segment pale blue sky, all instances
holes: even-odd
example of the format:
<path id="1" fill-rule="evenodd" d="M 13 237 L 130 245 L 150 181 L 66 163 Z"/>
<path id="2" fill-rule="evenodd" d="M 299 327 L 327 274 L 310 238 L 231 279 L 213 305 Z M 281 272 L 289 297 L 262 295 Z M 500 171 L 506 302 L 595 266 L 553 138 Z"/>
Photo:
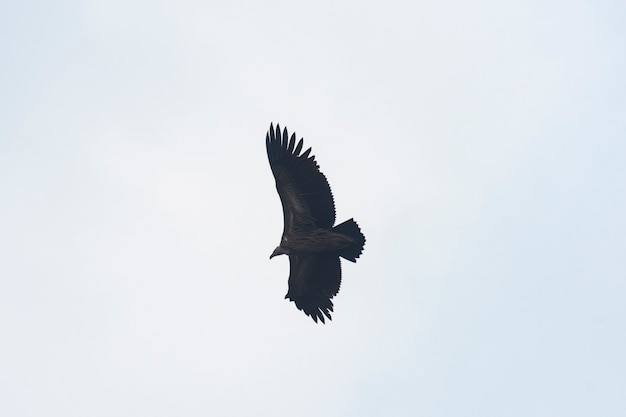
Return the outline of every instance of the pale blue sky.
<path id="1" fill-rule="evenodd" d="M 0 322 L 0 416 L 494 416 L 626 416 L 626 39 L 626 8 L 621 2 L 595 1 L 429 2 L 223 2 L 115 1 L 4 2 L 0 7 Z M 266 157 L 264 137 L 270 121 L 286 126 L 310 145 L 334 192 L 339 222 L 354 216 L 368 239 L 359 263 L 345 263 L 333 322 L 319 326 L 282 298 L 287 291 L 288 258 L 268 259 L 282 232 L 281 208 Z"/>

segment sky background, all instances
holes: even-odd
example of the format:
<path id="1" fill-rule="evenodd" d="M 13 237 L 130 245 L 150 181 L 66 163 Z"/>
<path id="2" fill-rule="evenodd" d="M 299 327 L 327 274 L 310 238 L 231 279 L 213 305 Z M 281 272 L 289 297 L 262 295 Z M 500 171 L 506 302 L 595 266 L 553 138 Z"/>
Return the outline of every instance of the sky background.
<path id="1" fill-rule="evenodd" d="M 1 2 L 0 12 L 0 416 L 326 416 L 626 416 L 626 7 L 621 1 L 259 2 L 110 0 L 105 1 Z M 334 192 L 338 222 L 354 216 L 368 239 L 358 264 L 343 262 L 343 281 L 331 323 L 316 324 L 283 298 L 287 290 L 288 258 L 268 259 L 282 232 L 282 212 L 265 152 L 265 134 L 271 121 L 286 126 L 311 147 Z"/>

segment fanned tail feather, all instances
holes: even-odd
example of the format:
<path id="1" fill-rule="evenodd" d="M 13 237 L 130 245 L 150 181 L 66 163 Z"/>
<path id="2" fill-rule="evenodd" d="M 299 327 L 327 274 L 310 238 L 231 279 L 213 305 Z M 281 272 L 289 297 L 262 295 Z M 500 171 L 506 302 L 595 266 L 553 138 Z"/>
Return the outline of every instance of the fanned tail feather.
<path id="1" fill-rule="evenodd" d="M 352 262 L 356 262 L 356 260 L 361 255 L 366 240 L 357 223 L 352 218 L 332 228 L 333 231 L 339 233 L 349 236 L 355 240 L 355 244 L 338 252 L 338 255 Z"/>

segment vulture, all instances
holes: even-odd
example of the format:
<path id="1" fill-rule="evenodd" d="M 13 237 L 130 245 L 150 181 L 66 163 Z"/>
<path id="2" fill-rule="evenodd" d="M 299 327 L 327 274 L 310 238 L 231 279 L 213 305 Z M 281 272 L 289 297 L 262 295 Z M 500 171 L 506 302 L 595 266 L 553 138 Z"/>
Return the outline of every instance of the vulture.
<path id="1" fill-rule="evenodd" d="M 310 148 L 303 152 L 303 138 L 296 142 L 295 132 L 290 139 L 286 128 L 281 132 L 279 125 L 274 129 L 272 123 L 266 135 L 266 147 L 269 162 L 283 208 L 284 228 L 280 243 L 269 258 L 283 254 L 288 255 L 290 267 L 286 298 L 294 302 L 297 308 L 317 322 L 325 323 L 325 317 L 332 320 L 333 304 L 331 300 L 339 291 L 341 282 L 341 270 L 340 257 L 355 263 L 362 253 L 365 242 L 365 238 L 356 222 L 352 218 L 335 226 L 335 210 L 333 196 L 326 177 L 321 173 Z"/>

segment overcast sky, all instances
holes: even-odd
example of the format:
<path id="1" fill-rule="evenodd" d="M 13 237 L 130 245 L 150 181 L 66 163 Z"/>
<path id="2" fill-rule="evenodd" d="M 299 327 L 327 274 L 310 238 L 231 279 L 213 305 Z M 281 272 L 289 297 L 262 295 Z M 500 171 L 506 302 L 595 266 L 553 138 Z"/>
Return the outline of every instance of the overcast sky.
<path id="1" fill-rule="evenodd" d="M 16 417 L 261 416 L 496 416 L 624 416 L 626 412 L 626 11 L 623 1 L 253 2 L 111 0 L 105 1 L 1 2 L 0 13 L 0 415 Z M 282 211 L 265 152 L 265 134 L 271 121 L 286 126 L 311 147 L 334 192 L 338 222 L 354 217 L 368 239 L 359 263 L 343 262 L 343 280 L 332 322 L 317 325 L 287 300 L 288 258 L 268 259 L 282 232 Z"/>

